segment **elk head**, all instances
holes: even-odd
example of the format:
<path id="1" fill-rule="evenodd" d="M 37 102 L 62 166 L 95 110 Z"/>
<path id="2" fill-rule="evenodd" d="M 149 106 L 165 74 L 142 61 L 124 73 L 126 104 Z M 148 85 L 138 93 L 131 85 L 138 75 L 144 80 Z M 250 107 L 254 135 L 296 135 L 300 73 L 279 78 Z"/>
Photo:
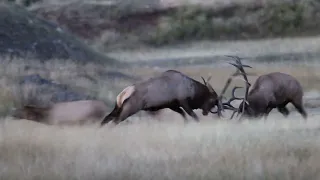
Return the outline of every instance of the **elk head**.
<path id="1" fill-rule="evenodd" d="M 36 122 L 43 120 L 46 116 L 47 118 L 48 113 L 50 109 L 51 108 L 42 107 L 38 107 L 30 105 L 26 105 L 21 108 L 17 109 L 13 111 L 12 116 L 15 118 L 21 119 L 25 119 L 29 120 L 38 121 Z"/>
<path id="2" fill-rule="evenodd" d="M 203 77 L 201 77 L 204 83 L 204 84 L 208 89 L 210 93 L 209 97 L 207 97 L 207 99 L 203 105 L 202 108 L 203 112 L 202 113 L 203 115 L 207 115 L 210 112 L 214 114 L 218 113 L 219 118 L 221 116 L 222 116 L 221 112 L 223 109 L 222 103 L 221 102 L 221 98 L 219 98 L 217 94 L 209 82 L 212 76 L 208 77 L 206 81 Z M 212 111 L 211 109 L 215 107 L 216 105 L 217 107 L 217 111 Z"/>

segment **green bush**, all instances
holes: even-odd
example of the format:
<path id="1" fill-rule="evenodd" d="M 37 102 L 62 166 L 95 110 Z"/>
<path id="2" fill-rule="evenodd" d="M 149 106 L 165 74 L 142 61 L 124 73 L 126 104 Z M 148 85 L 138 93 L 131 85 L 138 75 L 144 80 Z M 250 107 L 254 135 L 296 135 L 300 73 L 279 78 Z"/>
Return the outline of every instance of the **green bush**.
<path id="1" fill-rule="evenodd" d="M 28 7 L 29 6 L 35 3 L 42 2 L 42 0 L 23 0 L 21 3 L 21 5 Z M 16 0 L 7 0 L 7 2 L 17 3 L 16 2 Z"/>
<path id="2" fill-rule="evenodd" d="M 299 4 L 280 4 L 280 5 L 268 7 L 264 10 L 264 13 L 262 17 L 260 17 L 262 27 L 266 32 L 267 35 L 271 35 L 272 36 L 277 35 L 290 34 L 300 30 L 303 25 L 305 19 L 304 18 L 304 14 L 305 8 L 303 5 Z"/>
<path id="3" fill-rule="evenodd" d="M 154 45 L 161 45 L 189 40 L 214 39 L 222 40 L 229 39 L 238 39 L 274 37 L 290 35 L 299 35 L 302 31 L 306 32 L 311 31 L 319 31 L 315 26 L 310 28 L 311 23 L 308 21 L 320 21 L 312 16 L 312 12 L 317 10 L 318 7 L 314 7 L 310 2 L 306 3 L 284 2 L 285 3 L 271 4 L 258 8 L 254 8 L 246 6 L 232 5 L 235 7 L 228 7 L 225 9 L 220 9 L 216 10 L 197 6 L 180 7 L 173 13 L 167 16 L 163 21 L 166 21 L 165 25 L 159 26 L 155 32 L 148 40 L 147 42 Z"/>

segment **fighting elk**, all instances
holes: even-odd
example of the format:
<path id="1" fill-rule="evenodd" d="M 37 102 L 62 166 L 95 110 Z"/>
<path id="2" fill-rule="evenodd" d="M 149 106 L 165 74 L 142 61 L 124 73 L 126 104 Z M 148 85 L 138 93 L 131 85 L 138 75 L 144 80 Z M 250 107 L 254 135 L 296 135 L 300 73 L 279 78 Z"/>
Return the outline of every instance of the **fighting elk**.
<path id="1" fill-rule="evenodd" d="M 125 120 L 125 119 L 141 110 L 152 112 L 159 111 L 157 110 L 168 108 L 182 115 L 186 123 L 186 116 L 183 110 L 184 110 L 197 122 L 200 120 L 193 110 L 194 109 L 202 109 L 202 114 L 206 116 L 209 112 L 214 113 L 218 113 L 219 117 L 221 114 L 221 106 L 220 99 L 217 94 L 209 83 L 210 77 L 206 81 L 202 78 L 204 84 L 201 83 L 187 76 L 180 72 L 173 70 L 167 70 L 159 75 L 142 82 L 126 87 L 116 98 L 115 106 L 112 112 L 105 117 L 101 124 L 101 126 L 113 120 L 114 123 L 117 124 Z M 217 111 L 210 111 L 214 106 L 218 106 Z"/>
<path id="2" fill-rule="evenodd" d="M 234 111 L 233 116 L 232 114 L 231 119 L 236 112 L 240 113 L 245 116 L 249 118 L 261 118 L 263 115 L 265 120 L 273 108 L 277 108 L 279 112 L 283 114 L 286 118 L 289 114 L 289 110 L 285 107 L 288 103 L 292 103 L 297 110 L 303 117 L 305 119 L 307 118 L 307 114 L 304 108 L 303 103 L 303 90 L 301 85 L 295 78 L 290 75 L 279 72 L 274 72 L 259 76 L 249 92 L 251 85 L 248 81 L 247 77 L 242 64 L 239 57 L 232 57 L 236 59 L 236 64 L 232 64 L 240 71 L 246 83 L 245 95 L 243 99 L 235 96 L 235 90 L 242 87 L 234 87 L 232 91 L 232 98 L 227 102 L 223 104 L 226 109 L 230 109 Z M 235 100 L 243 100 L 240 104 L 239 108 L 234 108 L 230 103 Z"/>
<path id="3" fill-rule="evenodd" d="M 30 105 L 26 105 L 21 108 L 16 109 L 12 114 L 13 117 L 19 119 L 25 119 L 45 124 L 52 125 L 82 125 L 89 124 L 100 123 L 103 118 L 107 112 L 107 107 L 104 102 L 96 100 L 79 100 L 81 101 L 62 102 L 51 105 L 48 107 L 43 107 Z"/>

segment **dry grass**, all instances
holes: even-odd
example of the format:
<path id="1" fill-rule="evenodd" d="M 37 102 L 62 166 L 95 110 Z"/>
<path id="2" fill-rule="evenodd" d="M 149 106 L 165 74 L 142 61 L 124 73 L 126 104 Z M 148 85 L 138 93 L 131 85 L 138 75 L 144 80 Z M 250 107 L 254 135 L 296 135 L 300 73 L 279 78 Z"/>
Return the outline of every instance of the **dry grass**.
<path id="1" fill-rule="evenodd" d="M 13 121 L 9 119 L 2 121 L 0 135 L 0 179 L 60 179 L 152 179 L 257 179 L 319 179 L 320 161 L 319 129 L 320 125 L 319 116 L 313 116 L 306 123 L 299 117 L 293 117 L 289 119 L 274 118 L 267 121 L 244 121 L 240 123 L 221 121 L 204 120 L 200 124 L 192 123 L 185 126 L 180 122 L 168 118 L 166 122 L 154 122 L 150 123 L 142 121 L 131 124 L 126 124 L 115 127 L 106 126 L 100 129 L 96 127 L 72 127 L 65 128 L 53 126 L 47 126 L 26 121 Z"/>
<path id="2" fill-rule="evenodd" d="M 183 120 L 178 114 L 171 112 L 164 112 L 157 120 L 145 118 L 130 117 L 133 123 L 125 124 L 116 127 L 106 126 L 100 129 L 95 125 L 84 127 L 68 127 L 48 126 L 24 120 L 13 120 L 9 118 L 0 119 L 0 179 L 85 179 L 184 179 L 240 179 L 253 180 L 280 179 L 320 179 L 320 160 L 320 126 L 319 115 L 314 111 L 307 109 L 310 118 L 306 121 L 301 120 L 301 116 L 293 112 L 288 119 L 283 119 L 280 113 L 272 113 L 267 121 L 244 121 L 240 123 L 229 121 L 219 121 L 209 117 L 204 118 L 200 115 L 202 122 L 198 124 L 194 123 L 183 125 Z M 16 88 L 21 88 L 16 84 L 19 77 L 27 74 L 38 73 L 43 77 L 52 79 L 57 82 L 67 84 L 76 89 L 95 95 L 99 98 L 113 100 L 119 90 L 132 82 L 114 80 L 100 76 L 99 72 L 106 72 L 108 69 L 94 65 L 81 66 L 67 62 L 53 61 L 44 64 L 40 64 L 33 60 L 1 60 L 0 69 L 0 84 L 2 88 L 0 92 L 1 111 L 7 111 L 14 101 L 20 101 L 19 97 L 14 94 Z M 251 56 L 272 53 L 280 54 L 284 51 L 317 51 L 318 38 L 312 42 L 308 39 L 278 45 L 273 41 L 262 46 L 249 43 L 245 45 L 236 43 L 229 44 L 219 43 L 210 48 L 219 53 L 227 54 L 233 52 Z M 306 92 L 314 89 L 319 90 L 319 67 L 311 62 L 290 65 L 286 64 L 257 65 L 250 71 L 259 74 L 274 71 L 286 72 L 296 77 L 302 84 Z M 206 77 L 212 75 L 211 84 L 219 93 L 228 76 L 234 69 L 227 67 L 194 66 L 175 68 L 200 81 L 200 76 Z M 166 49 L 158 54 L 150 53 L 148 57 L 144 54 L 142 59 L 147 60 L 153 56 L 167 58 L 170 51 L 172 56 L 191 55 L 198 50 L 198 55 L 204 55 L 204 51 L 199 51 L 202 47 L 195 45 L 196 50 L 191 53 L 183 49 L 179 52 Z M 124 70 L 130 74 L 147 77 L 160 72 L 164 69 L 151 69 L 142 67 Z M 138 56 L 116 51 L 115 55 L 123 54 L 130 60 Z M 32 89 L 23 91 L 25 96 L 32 94 Z M 166 0 L 161 2 L 166 5 L 173 1 Z M 251 77 L 249 81 L 254 81 L 256 77 Z M 222 2 L 221 0 L 207 2 Z M 235 1 L 222 1 L 228 3 Z M 237 82 L 239 86 L 243 82 Z M 183 1 L 174 1 L 178 3 Z M 196 1 L 187 1 L 191 3 Z"/>
<path id="3" fill-rule="evenodd" d="M 303 65 L 304 64 L 296 65 L 298 64 L 289 65 L 278 63 L 267 65 L 256 64 L 252 65 L 254 69 L 248 69 L 247 72 L 256 74 L 256 76 L 249 76 L 249 81 L 253 83 L 259 75 L 266 74 L 266 73 L 279 71 L 285 73 L 287 73 L 297 78 L 302 85 L 306 92 L 316 89 L 319 90 L 320 88 L 320 76 L 319 72 L 320 68 L 319 66 L 311 63 Z M 199 66 L 190 66 L 186 67 L 173 68 L 180 71 L 197 80 L 202 82 L 201 76 L 205 77 L 212 76 L 210 81 L 214 89 L 215 89 L 219 92 L 220 91 L 230 75 L 235 71 L 234 67 L 227 66 L 221 67 Z M 163 69 L 159 69 L 135 68 L 134 72 L 140 76 L 143 76 L 147 78 L 152 76 L 163 71 Z M 243 81 L 238 80 L 234 80 L 234 85 L 239 85 L 244 86 Z M 129 73 L 133 71 L 128 70 Z"/>
<path id="4" fill-rule="evenodd" d="M 110 57 L 127 61 L 139 60 L 140 61 L 150 61 L 156 59 L 195 57 L 208 57 L 230 55 L 237 55 L 243 57 L 253 57 L 266 56 L 271 54 L 273 55 L 277 55 L 280 57 L 284 54 L 294 54 L 313 53 L 318 52 L 320 45 L 320 36 L 315 36 L 311 37 L 302 37 L 288 38 L 278 38 L 258 40 L 248 40 L 226 41 L 196 41 L 183 44 L 176 46 L 169 46 L 158 48 L 154 48 L 150 47 L 146 48 L 141 48 L 137 50 L 124 50 L 122 49 L 113 51 L 107 53 Z M 301 59 L 299 63 L 308 63 L 309 61 L 307 56 L 305 59 Z"/>
<path id="5" fill-rule="evenodd" d="M 21 76 L 37 73 L 44 78 L 52 79 L 56 83 L 66 84 L 72 89 L 77 92 L 87 94 L 110 103 L 114 102 L 114 98 L 119 91 L 126 86 L 135 82 L 134 80 L 130 81 L 122 79 L 100 75 L 109 71 L 108 67 L 101 67 L 93 64 L 89 64 L 85 66 L 81 66 L 71 62 L 51 61 L 43 64 L 31 59 L 27 60 L 17 59 L 2 59 L 0 66 L 0 82 L 2 89 L 0 92 L 0 98 L 2 102 L 0 106 L 0 114 L 3 115 L 9 114 L 12 108 L 30 102 L 44 103 L 44 106 L 50 104 L 49 97 L 40 95 L 35 92 L 36 87 L 30 86 L 22 86 L 17 83 Z M 319 67 L 317 63 L 294 64 L 290 65 L 278 63 L 268 65 L 250 64 L 255 68 L 247 71 L 260 75 L 268 72 L 279 71 L 290 74 L 297 78 L 301 83 L 307 94 L 310 91 L 320 91 L 320 80 Z M 216 67 L 213 65 L 211 66 L 190 66 L 173 68 L 182 72 L 199 81 L 202 81 L 200 77 L 205 77 L 212 76 L 211 83 L 216 92 L 220 92 L 229 75 L 234 71 L 234 68 L 229 66 Z M 147 78 L 160 73 L 166 69 L 171 69 L 170 67 L 162 69 L 156 69 L 142 67 L 131 69 L 122 69 L 121 71 L 127 74 L 139 77 Z M 319 97 L 311 97 L 313 102 L 308 104 L 314 108 L 320 105 L 313 99 Z M 235 80 L 233 85 L 243 85 L 242 81 Z M 253 76 L 248 78 L 253 83 L 258 76 Z M 232 88 L 228 88 L 227 95 L 229 94 Z M 239 94 L 242 94 L 240 89 Z M 226 64 L 225 62 L 220 64 Z"/>
<path id="6" fill-rule="evenodd" d="M 239 179 L 254 180 L 279 179 L 283 180 L 290 179 L 320 179 L 320 160 L 320 123 L 318 119 L 317 110 L 307 109 L 310 118 L 305 122 L 297 112 L 290 114 L 289 119 L 284 119 L 280 113 L 272 113 L 267 121 L 244 121 L 239 123 L 231 121 L 219 121 L 210 116 L 205 118 L 198 113 L 202 121 L 198 124 L 192 122 L 187 125 L 183 125 L 183 120 L 180 115 L 170 111 L 165 111 L 158 117 L 154 119 L 146 118 L 130 117 L 131 123 L 125 123 L 117 127 L 107 126 L 100 128 L 96 125 L 81 127 L 68 127 L 48 126 L 24 120 L 13 120 L 9 118 L 0 119 L 0 179 L 85 179 L 184 179 Z M 93 65 L 81 66 L 67 62 L 53 61 L 44 64 L 40 64 L 33 60 L 17 60 L 2 59 L 0 66 L 0 84 L 2 88 L 0 92 L 1 106 L 7 106 L 15 98 L 12 92 L 16 87 L 17 79 L 23 75 L 37 73 L 43 76 L 93 94 L 98 93 L 98 97 L 113 99 L 119 90 L 132 82 L 114 80 L 101 77 L 98 72 L 107 72 L 106 68 Z M 320 89 L 319 82 L 319 64 L 305 61 L 307 63 L 292 64 L 278 63 L 267 65 L 252 64 L 254 69 L 248 71 L 260 74 L 273 71 L 285 72 L 293 75 L 302 83 L 306 92 Z M 206 77 L 212 75 L 211 83 L 218 92 L 228 76 L 234 69 L 227 66 L 212 67 L 214 65 L 173 68 L 183 72 L 200 81 L 200 76 Z M 164 69 L 141 68 L 123 70 L 128 74 L 147 77 L 160 72 Z M 93 82 L 85 79 L 87 76 L 97 80 Z M 251 77 L 249 81 L 254 81 L 256 77 Z"/>

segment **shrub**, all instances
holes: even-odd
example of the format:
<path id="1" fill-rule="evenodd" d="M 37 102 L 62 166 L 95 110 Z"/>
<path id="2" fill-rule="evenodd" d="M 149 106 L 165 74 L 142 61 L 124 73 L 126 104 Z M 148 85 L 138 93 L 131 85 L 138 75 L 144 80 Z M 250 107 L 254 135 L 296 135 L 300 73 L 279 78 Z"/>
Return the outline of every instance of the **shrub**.
<path id="1" fill-rule="evenodd" d="M 183 41 L 190 40 L 215 39 L 221 40 L 232 39 L 262 38 L 292 35 L 298 35 L 304 32 L 318 31 L 315 25 L 310 28 L 310 26 L 318 21 L 311 15 L 313 11 L 316 11 L 317 7 L 313 6 L 310 1 L 306 3 L 292 2 L 282 2 L 284 3 L 270 4 L 254 7 L 235 5 L 231 5 L 222 9 L 205 8 L 198 6 L 190 6 L 180 7 L 171 14 L 162 19 L 163 23 L 157 27 L 157 29 L 153 35 L 148 39 L 147 43 L 155 45 L 161 45 Z"/>

